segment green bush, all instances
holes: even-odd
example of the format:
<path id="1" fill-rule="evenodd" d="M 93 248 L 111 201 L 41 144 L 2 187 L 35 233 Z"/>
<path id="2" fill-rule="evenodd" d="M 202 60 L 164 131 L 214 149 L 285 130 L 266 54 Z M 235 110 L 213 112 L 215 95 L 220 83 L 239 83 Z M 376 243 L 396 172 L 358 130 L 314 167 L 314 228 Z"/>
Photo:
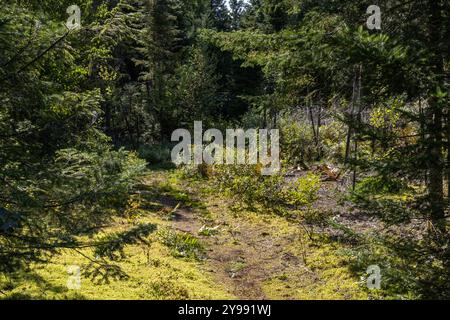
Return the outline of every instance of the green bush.
<path id="1" fill-rule="evenodd" d="M 337 121 L 333 121 L 321 125 L 320 130 L 320 137 L 319 146 L 317 146 L 317 142 L 314 137 L 313 129 L 310 123 L 303 120 L 297 121 L 292 121 L 292 118 L 280 120 L 281 144 L 281 148 L 283 151 L 283 159 L 290 166 L 299 166 L 307 167 L 307 164 L 315 161 L 319 158 L 327 159 L 334 162 L 342 162 L 345 152 L 347 130 L 344 124 Z"/>
<path id="2" fill-rule="evenodd" d="M 311 206 L 317 199 L 321 184 L 320 177 L 312 173 L 291 183 L 287 182 L 285 177 L 284 172 L 269 176 L 265 176 L 261 175 L 261 165 L 250 165 L 228 166 L 224 165 L 214 167 L 213 174 L 214 180 L 222 190 L 229 193 L 234 196 L 249 208 L 256 209 L 257 205 L 261 206 L 267 210 L 271 210 L 279 214 L 286 214 L 288 208 L 293 205 L 298 207 Z"/>
<path id="3" fill-rule="evenodd" d="M 163 144 L 161 145 L 149 145 L 141 147 L 138 152 L 140 157 L 148 162 L 149 165 L 170 164 L 172 162 L 171 157 L 171 151 L 172 149 L 170 145 Z"/>
<path id="4" fill-rule="evenodd" d="M 330 161 L 337 163 L 344 161 L 345 152 L 348 129 L 345 124 L 339 121 L 332 121 L 329 123 L 324 125 L 320 128 L 320 132 L 322 145 L 322 149 L 324 157 Z"/>
<path id="5" fill-rule="evenodd" d="M 313 173 L 308 173 L 308 175 L 304 177 L 298 179 L 290 185 L 286 192 L 289 203 L 296 206 L 311 206 L 318 198 L 318 193 L 321 187 L 321 180 L 319 176 Z"/>
<path id="6" fill-rule="evenodd" d="M 222 165 L 214 167 L 214 179 L 222 190 L 235 196 L 241 201 L 249 207 L 254 208 L 256 203 L 262 205 L 266 208 L 271 209 L 279 209 L 279 205 L 284 202 L 284 176 L 280 174 L 268 176 L 263 176 L 261 173 L 262 166 L 258 165 Z"/>
<path id="7" fill-rule="evenodd" d="M 376 176 L 374 177 L 369 177 L 364 179 L 358 183 L 355 190 L 356 194 L 378 195 L 398 193 L 407 189 L 407 187 L 404 182 L 399 179 L 382 176 Z"/>
<path id="8" fill-rule="evenodd" d="M 317 157 L 317 152 L 311 126 L 309 124 L 301 123 L 290 120 L 282 120 L 280 123 L 280 129 L 281 139 L 280 141 L 283 159 L 288 165 L 296 166 L 300 165 L 306 167 L 306 163 L 310 162 Z"/>

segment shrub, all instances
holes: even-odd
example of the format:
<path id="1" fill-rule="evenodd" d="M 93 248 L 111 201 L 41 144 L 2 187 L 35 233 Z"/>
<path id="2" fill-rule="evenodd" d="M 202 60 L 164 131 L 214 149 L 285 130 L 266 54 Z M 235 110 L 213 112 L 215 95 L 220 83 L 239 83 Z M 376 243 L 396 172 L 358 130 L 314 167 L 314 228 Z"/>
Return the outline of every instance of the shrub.
<path id="1" fill-rule="evenodd" d="M 298 206 L 310 206 L 317 200 L 318 196 L 318 192 L 321 187 L 321 180 L 319 176 L 313 173 L 310 173 L 306 176 L 298 179 L 288 187 L 287 192 L 287 197 L 290 204 Z"/>
<path id="2" fill-rule="evenodd" d="M 201 259 L 204 251 L 204 249 L 198 238 L 195 237 L 190 234 L 186 233 L 180 233 L 169 230 L 161 230 L 158 234 L 163 244 L 172 250 L 172 254 L 177 257 L 182 257 L 192 259 Z"/>
<path id="3" fill-rule="evenodd" d="M 160 145 L 149 145 L 141 147 L 138 152 L 140 157 L 148 162 L 149 165 L 167 164 L 171 164 L 171 146 L 166 144 Z"/>
<path id="4" fill-rule="evenodd" d="M 256 209 L 256 204 L 261 206 L 276 213 L 284 215 L 289 206 L 293 205 L 298 206 L 310 206 L 318 199 L 318 192 L 321 186 L 320 177 L 312 173 L 307 175 L 306 177 L 300 178 L 293 183 L 287 183 L 285 177 L 284 172 L 274 175 L 266 176 L 261 175 L 261 165 L 242 165 L 240 166 L 218 166 L 214 168 L 214 178 L 221 189 L 233 195 L 246 205 L 251 209 Z"/>
<path id="5" fill-rule="evenodd" d="M 215 167 L 214 178 L 222 190 L 228 192 L 236 197 L 245 204 L 250 207 L 255 209 L 255 203 L 261 204 L 268 209 L 279 209 L 279 205 L 283 203 L 284 195 L 283 184 L 284 186 L 284 176 L 280 174 L 269 176 L 265 176 L 261 175 L 261 165 L 235 165 L 237 166 L 224 165 Z"/>
<path id="6" fill-rule="evenodd" d="M 305 167 L 307 163 L 313 160 L 317 156 L 314 139 L 311 126 L 307 124 L 282 120 L 280 123 L 281 140 L 280 141 L 283 152 L 283 160 L 285 160 L 287 164 L 295 166 L 301 165 Z"/>
<path id="7" fill-rule="evenodd" d="M 364 179 L 358 183 L 356 187 L 355 192 L 362 195 L 367 194 L 371 195 L 388 194 L 398 193 L 407 189 L 407 187 L 404 182 L 399 179 L 382 176 L 378 176 L 374 177 L 369 177 Z"/>
<path id="8" fill-rule="evenodd" d="M 342 122 L 338 121 L 333 121 L 329 123 L 322 126 L 320 130 L 321 134 L 322 147 L 325 158 L 332 162 L 339 163 L 344 160 L 346 144 L 346 139 L 348 128 Z"/>
<path id="9" fill-rule="evenodd" d="M 311 208 L 307 208 L 309 209 L 303 211 L 301 216 L 306 223 L 312 225 L 320 226 L 324 227 L 328 225 L 329 224 L 329 220 L 332 215 L 332 212 L 325 210 L 320 210 Z"/>

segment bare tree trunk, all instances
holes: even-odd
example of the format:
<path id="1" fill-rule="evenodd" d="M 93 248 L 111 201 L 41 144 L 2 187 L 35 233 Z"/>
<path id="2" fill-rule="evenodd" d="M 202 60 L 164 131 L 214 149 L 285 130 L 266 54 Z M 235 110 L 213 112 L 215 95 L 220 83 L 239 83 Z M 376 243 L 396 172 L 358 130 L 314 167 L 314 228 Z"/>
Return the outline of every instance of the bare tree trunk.
<path id="1" fill-rule="evenodd" d="M 312 128 L 313 133 L 313 137 L 316 144 L 317 146 L 317 132 L 315 123 L 313 109 L 311 105 L 309 108 L 310 118 L 310 120 Z"/>
<path id="2" fill-rule="evenodd" d="M 267 107 L 268 106 L 264 105 L 263 114 L 263 127 L 266 128 L 267 128 L 268 120 L 268 116 L 267 112 L 268 113 Z"/>
<path id="3" fill-rule="evenodd" d="M 427 129 L 430 133 L 429 154 L 430 159 L 428 163 L 429 176 L 428 187 L 429 197 L 431 204 L 431 216 L 436 228 L 442 225 L 445 216 L 444 211 L 443 172 L 444 174 L 443 157 L 443 113 L 438 98 L 432 95 L 429 101 L 428 113 L 429 125 Z M 433 57 L 431 60 L 435 81 L 436 87 L 441 86 L 444 72 L 443 58 L 440 47 L 441 41 L 442 21 L 441 0 L 429 1 L 430 21 L 429 19 L 430 46 L 433 52 Z"/>
<path id="4" fill-rule="evenodd" d="M 447 179 L 447 197 L 450 198 L 450 111 L 447 111 L 446 119 L 447 129 L 446 127 L 447 151 L 447 167 L 446 171 Z"/>
<path id="5" fill-rule="evenodd" d="M 443 164 L 442 141 L 443 143 L 442 134 L 442 113 L 436 105 L 436 102 L 430 101 L 430 105 L 428 115 L 429 119 L 431 119 L 429 123 L 430 136 L 429 140 L 429 155 L 430 159 L 428 162 L 429 175 L 428 180 L 428 190 L 431 203 L 432 219 L 438 221 L 444 218 L 443 203 Z"/>
<path id="6" fill-rule="evenodd" d="M 362 65 L 359 65 L 357 69 L 356 83 L 357 87 L 355 91 L 356 95 L 354 98 L 355 104 L 358 111 L 357 112 L 357 117 L 356 121 L 359 123 L 361 120 L 361 116 L 362 104 L 361 100 L 362 96 Z M 358 154 L 359 148 L 358 141 L 359 140 L 355 139 L 354 146 L 354 158 L 356 162 L 358 159 Z M 354 190 L 356 189 L 357 179 L 357 171 L 355 166 L 353 174 L 353 181 L 352 185 Z"/>
<path id="7" fill-rule="evenodd" d="M 348 162 L 350 158 L 351 148 L 351 143 L 353 132 L 353 126 L 356 103 L 357 87 L 358 76 L 357 71 L 355 65 L 355 74 L 353 82 L 353 92 L 352 97 L 351 110 L 349 120 L 350 122 L 348 126 L 347 138 L 346 142 L 345 163 L 349 163 Z"/>
<path id="8" fill-rule="evenodd" d="M 350 124 L 348 128 L 346 143 L 345 161 L 345 163 L 348 163 L 350 155 L 351 142 L 352 134 L 352 125 Z M 353 117 L 353 115 L 351 115 L 351 120 Z"/>
<path id="9" fill-rule="evenodd" d="M 322 111 L 323 109 L 321 104 L 319 107 L 319 109 L 317 118 L 317 137 L 316 142 L 318 153 L 318 159 L 316 160 L 320 161 L 322 158 L 322 152 L 321 137 L 321 133 L 320 129 L 322 125 Z"/>
<path id="10" fill-rule="evenodd" d="M 314 113 L 313 102 L 312 97 L 309 97 L 308 107 L 309 111 L 309 115 L 312 128 L 314 141 L 316 149 L 317 155 L 316 160 L 318 161 L 320 160 L 322 156 L 320 142 L 321 144 L 320 138 L 320 134 L 321 120 L 322 122 L 321 116 L 322 108 L 320 105 L 317 115 L 317 125 L 316 122 Z M 308 97 L 309 95 L 309 89 L 308 91 Z"/>
<path id="11" fill-rule="evenodd" d="M 135 123 L 137 135 L 136 142 L 136 149 L 138 150 L 140 147 L 140 136 L 141 134 L 140 129 L 140 125 L 138 116 L 136 116 Z"/>

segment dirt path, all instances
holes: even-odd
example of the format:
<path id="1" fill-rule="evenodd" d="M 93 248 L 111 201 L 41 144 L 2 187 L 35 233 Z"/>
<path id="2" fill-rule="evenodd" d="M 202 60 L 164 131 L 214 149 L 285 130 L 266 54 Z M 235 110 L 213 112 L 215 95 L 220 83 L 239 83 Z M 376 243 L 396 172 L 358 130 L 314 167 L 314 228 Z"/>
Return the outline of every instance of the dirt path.
<path id="1" fill-rule="evenodd" d="M 154 201 L 164 206 L 164 210 L 171 213 L 173 217 L 170 222 L 171 228 L 182 232 L 186 232 L 201 238 L 207 249 L 207 256 L 203 267 L 204 271 L 209 273 L 215 278 L 217 282 L 225 284 L 231 293 L 240 299 L 251 299 L 262 300 L 268 298 L 263 289 L 263 283 L 275 275 L 288 271 L 288 269 L 302 265 L 301 258 L 284 250 L 296 236 L 290 233 L 277 235 L 277 228 L 270 228 L 271 223 L 262 219 L 246 219 L 241 215 L 233 214 L 230 208 L 231 202 L 200 193 L 197 186 L 188 185 L 185 181 L 180 181 L 179 188 L 186 192 L 182 197 L 168 193 L 155 197 Z M 156 181 L 160 183 L 167 179 L 164 173 L 160 173 L 145 183 L 152 186 Z M 199 235 L 199 231 L 204 225 L 215 233 L 210 235 Z"/>
<path id="2" fill-rule="evenodd" d="M 201 267 L 204 272 L 209 273 L 216 282 L 225 285 L 229 292 L 239 299 L 250 300 L 261 300 L 278 298 L 283 299 L 295 299 L 299 297 L 298 292 L 324 283 L 319 274 L 308 266 L 310 248 L 305 239 L 306 235 L 301 226 L 288 221 L 284 218 L 266 214 L 246 212 L 239 210 L 234 210 L 232 200 L 216 196 L 211 192 L 201 191 L 204 185 L 180 179 L 171 179 L 166 172 L 160 172 L 145 181 L 148 186 L 163 185 L 154 201 L 163 206 L 163 210 L 170 213 L 172 217 L 168 222 L 168 226 L 175 230 L 188 233 L 200 238 L 207 250 L 206 257 Z M 207 227 L 209 232 L 199 233 L 202 228 Z M 276 286 L 270 286 L 271 282 L 276 282 Z"/>

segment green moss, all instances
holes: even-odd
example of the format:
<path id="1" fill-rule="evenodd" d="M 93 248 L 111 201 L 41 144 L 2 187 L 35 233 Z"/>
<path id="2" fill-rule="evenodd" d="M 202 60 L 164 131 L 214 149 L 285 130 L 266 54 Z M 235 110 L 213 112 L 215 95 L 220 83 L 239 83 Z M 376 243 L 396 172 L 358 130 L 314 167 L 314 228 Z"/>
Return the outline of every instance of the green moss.
<path id="1" fill-rule="evenodd" d="M 110 279 L 109 283 L 100 284 L 83 276 L 81 280 L 81 288 L 77 290 L 69 290 L 67 286 L 68 279 L 67 266 L 78 265 L 82 270 L 89 262 L 86 258 L 72 251 L 66 250 L 54 258 L 51 263 L 33 265 L 28 273 L 17 273 L 10 279 L 2 279 L 0 287 L 4 293 L 3 298 L 10 299 L 119 299 L 131 300 L 135 299 L 139 300 L 146 299 L 230 299 L 234 298 L 220 284 L 216 284 L 210 276 L 203 274 L 201 263 L 177 259 L 173 257 L 169 249 L 158 243 L 154 243 L 149 249 L 138 246 L 131 246 L 126 249 L 126 254 L 128 258 L 118 264 L 129 277 L 125 280 Z M 5 292 L 5 288 L 12 289 Z"/>
<path id="2" fill-rule="evenodd" d="M 289 274 L 284 273 L 275 276 L 271 279 L 265 282 L 263 288 L 267 296 L 271 299 L 317 300 L 355 300 L 368 299 L 368 295 L 349 269 L 347 263 L 340 254 L 337 247 L 330 245 L 320 245 L 306 248 L 306 263 L 298 268 L 290 270 Z M 301 247 L 295 248 L 298 243 L 294 243 L 290 250 L 298 255 L 304 254 L 299 252 Z"/>
<path id="3" fill-rule="evenodd" d="M 204 264 L 196 259 L 186 259 L 186 257 L 195 257 L 204 250 L 199 239 L 187 234 L 172 231 L 166 234 L 174 236 L 165 237 L 160 233 L 152 234 L 145 238 L 147 243 L 129 245 L 124 248 L 123 258 L 113 263 L 120 268 L 120 276 L 115 276 L 90 278 L 83 272 L 88 271 L 95 253 L 89 249 L 84 249 L 77 252 L 73 250 L 62 250 L 48 262 L 31 265 L 29 270 L 11 275 L 8 279 L 0 277 L 0 299 L 113 299 L 137 300 L 164 299 L 235 299 L 222 284 L 215 282 L 212 275 L 204 272 Z M 131 218 L 118 218 L 114 220 L 110 227 L 103 228 L 97 237 L 102 237 L 119 232 L 125 232 L 132 229 L 137 224 L 157 224 L 160 230 L 169 230 L 170 222 L 159 214 L 161 205 L 154 202 L 154 197 L 164 194 L 164 190 L 172 195 L 176 192 L 169 186 L 161 192 L 160 185 L 152 186 L 147 194 L 141 198 L 139 213 Z M 70 276 L 67 271 L 69 266 L 80 266 L 82 273 L 81 280 L 81 288 L 77 290 L 69 290 L 67 284 Z M 177 199 L 189 201 L 187 196 L 181 196 Z"/>
<path id="4" fill-rule="evenodd" d="M 0 279 L 0 297 L 14 299 L 227 299 L 239 298 L 229 292 L 235 292 L 234 281 L 229 281 L 231 275 L 251 273 L 264 261 L 264 270 L 256 274 L 255 285 L 260 287 L 266 299 L 365 299 L 369 297 L 356 274 L 349 267 L 349 256 L 341 253 L 343 246 L 324 239 L 312 241 L 297 221 L 273 213 L 239 209 L 231 210 L 233 203 L 228 197 L 209 193 L 207 189 L 212 187 L 207 182 L 183 181 L 175 173 L 161 172 L 152 172 L 143 184 L 141 195 L 129 203 L 131 212 L 124 218 L 117 218 L 110 227 L 102 229 L 98 237 L 129 231 L 138 224 L 156 224 L 159 231 L 146 237 L 146 242 L 125 246 L 122 259 L 115 262 L 121 271 L 110 277 L 97 276 L 94 280 L 83 274 L 80 290 L 69 290 L 66 285 L 69 278 L 67 268 L 73 265 L 80 266 L 84 272 L 93 261 L 87 258 L 96 256 L 88 248 L 77 252 L 70 250 L 63 250 L 48 263 L 32 265 L 29 271 L 15 274 L 11 279 Z M 199 222 L 209 226 L 205 219 L 212 220 L 210 225 L 220 225 L 220 232 L 195 235 L 176 231 L 175 222 L 167 218 L 167 214 L 179 208 L 188 208 Z M 223 274 L 213 273 L 210 262 L 204 259 L 204 253 L 211 249 L 219 249 L 219 253 L 230 258 L 224 262 Z M 275 242 L 280 253 L 269 259 L 262 257 L 261 251 L 245 250 L 250 244 L 263 241 Z"/>

